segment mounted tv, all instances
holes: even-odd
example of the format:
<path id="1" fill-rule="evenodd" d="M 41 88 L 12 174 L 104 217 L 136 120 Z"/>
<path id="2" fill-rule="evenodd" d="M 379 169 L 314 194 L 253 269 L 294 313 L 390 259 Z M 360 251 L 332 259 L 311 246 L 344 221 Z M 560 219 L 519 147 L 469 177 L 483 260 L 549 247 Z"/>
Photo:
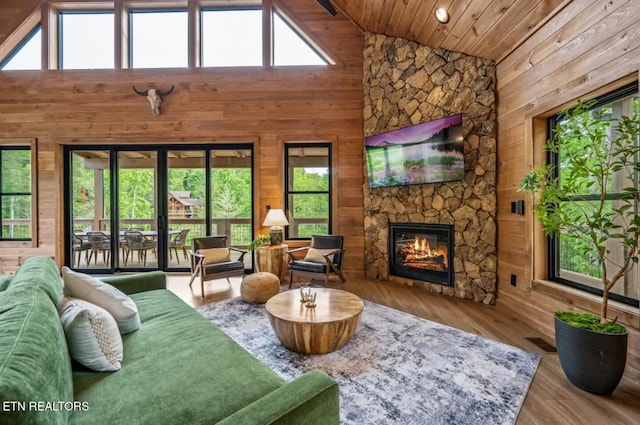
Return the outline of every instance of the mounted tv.
<path id="1" fill-rule="evenodd" d="M 372 188 L 464 180 L 464 146 L 461 113 L 436 120 L 371 136 L 365 138 L 366 157 L 369 187 Z"/>

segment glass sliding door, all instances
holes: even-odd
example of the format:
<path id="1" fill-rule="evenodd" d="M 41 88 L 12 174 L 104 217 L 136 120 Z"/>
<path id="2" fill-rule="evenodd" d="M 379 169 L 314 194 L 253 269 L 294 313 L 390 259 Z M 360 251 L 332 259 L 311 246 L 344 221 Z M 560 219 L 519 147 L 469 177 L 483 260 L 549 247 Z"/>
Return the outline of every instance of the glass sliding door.
<path id="1" fill-rule="evenodd" d="M 83 268 L 99 270 L 111 269 L 110 255 L 111 251 L 107 236 L 109 231 L 111 212 L 109 199 L 110 193 L 110 152 L 106 150 L 78 150 L 71 153 L 69 160 L 67 189 L 68 195 L 67 219 L 69 224 L 68 245 L 71 249 L 71 257 L 70 266 L 77 268 Z"/>
<path id="2" fill-rule="evenodd" d="M 122 270 L 131 271 L 156 269 L 185 271 L 189 269 L 189 261 L 186 255 L 193 238 L 218 234 L 230 236 L 231 246 L 245 249 L 253 239 L 252 200 L 253 189 L 252 144 L 227 144 L 223 145 L 186 145 L 161 147 L 137 146 L 110 146 L 100 149 L 87 146 L 65 147 L 65 236 L 66 264 L 75 269 L 107 273 Z M 246 255 L 245 259 L 246 269 L 252 269 L 251 255 Z"/>
<path id="3" fill-rule="evenodd" d="M 167 154 L 168 174 L 167 208 L 168 216 L 168 232 L 167 245 L 169 257 L 168 268 L 182 268 L 189 267 L 189 260 L 187 254 L 193 238 L 207 236 L 206 219 L 206 150 L 189 150 L 179 151 L 169 150 Z"/>
<path id="4" fill-rule="evenodd" d="M 253 238 L 252 221 L 252 149 L 244 149 L 224 148 L 226 149 L 211 149 L 210 154 L 210 177 L 211 193 L 210 200 L 211 222 L 211 234 L 224 235 L 229 236 L 231 246 L 244 249 L 250 244 Z M 245 255 L 244 259 L 247 270 L 252 267 L 251 255 Z"/>
<path id="5" fill-rule="evenodd" d="M 158 156 L 155 151 L 122 151 L 118 153 L 118 191 L 117 195 L 118 209 L 118 263 L 120 268 L 127 269 L 159 269 L 158 244 L 160 237 L 158 225 Z"/>

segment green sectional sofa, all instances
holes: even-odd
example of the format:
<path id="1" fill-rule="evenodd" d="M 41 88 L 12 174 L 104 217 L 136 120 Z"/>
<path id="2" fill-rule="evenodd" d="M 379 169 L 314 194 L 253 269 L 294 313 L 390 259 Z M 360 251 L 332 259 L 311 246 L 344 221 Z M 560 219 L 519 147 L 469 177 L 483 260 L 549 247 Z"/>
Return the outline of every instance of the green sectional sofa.
<path id="1" fill-rule="evenodd" d="M 290 382 L 283 380 L 166 288 L 166 276 L 161 272 L 151 272 L 103 279 L 128 294 L 137 305 L 142 325 L 137 331 L 123 335 L 124 357 L 121 370 L 114 372 L 92 372 L 72 362 L 56 309 L 56 302 L 64 292 L 57 265 L 49 257 L 35 257 L 27 260 L 14 276 L 0 278 L 0 424 L 7 424 L 217 424 L 239 425 L 276 424 L 339 424 L 338 383 L 320 371 L 311 371 Z"/>

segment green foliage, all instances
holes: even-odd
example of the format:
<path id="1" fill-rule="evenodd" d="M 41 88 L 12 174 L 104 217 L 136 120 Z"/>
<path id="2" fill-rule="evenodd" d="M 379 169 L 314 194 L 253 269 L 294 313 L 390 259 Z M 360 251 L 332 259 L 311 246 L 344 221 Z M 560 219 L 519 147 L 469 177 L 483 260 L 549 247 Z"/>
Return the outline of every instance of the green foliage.
<path id="1" fill-rule="evenodd" d="M 640 171 L 639 152 L 640 120 L 637 113 L 632 117 L 623 116 L 606 122 L 598 114 L 590 112 L 593 102 L 580 102 L 577 106 L 562 113 L 562 119 L 553 130 L 553 136 L 545 145 L 546 150 L 559 153 L 562 176 L 556 177 L 554 166 L 550 164 L 538 167 L 524 176 L 520 183 L 520 190 L 538 196 L 534 210 L 547 235 L 561 235 L 567 239 L 576 241 L 574 247 L 584 258 L 595 258 L 596 264 L 601 270 L 603 290 L 601 321 L 605 323 L 609 291 L 637 261 L 640 232 L 640 218 L 637 214 L 638 208 L 638 193 L 636 177 Z M 622 245 L 625 250 L 624 262 L 608 275 L 607 268 L 612 261 L 607 243 L 613 240 Z M 624 186 L 616 191 L 624 195 L 615 204 L 606 198 L 614 183 Z"/>
<path id="2" fill-rule="evenodd" d="M 625 327 L 617 323 L 613 322 L 602 324 L 599 316 L 581 312 L 569 311 L 559 311 L 554 314 L 558 319 L 570 325 L 578 328 L 585 329 L 600 333 L 615 334 L 624 334 L 628 332 Z"/>
<path id="3" fill-rule="evenodd" d="M 248 251 L 250 252 L 261 246 L 265 245 L 270 242 L 270 236 L 268 235 L 258 235 L 248 246 Z"/>

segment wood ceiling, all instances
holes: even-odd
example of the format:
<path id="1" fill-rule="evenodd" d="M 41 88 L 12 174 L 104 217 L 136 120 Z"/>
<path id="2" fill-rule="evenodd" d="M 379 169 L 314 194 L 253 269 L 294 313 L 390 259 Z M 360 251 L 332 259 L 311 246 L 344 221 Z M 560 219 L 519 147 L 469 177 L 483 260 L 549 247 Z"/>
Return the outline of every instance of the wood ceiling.
<path id="1" fill-rule="evenodd" d="M 363 30 L 408 39 L 430 47 L 438 47 L 498 61 L 505 57 L 523 41 L 532 31 L 545 22 L 572 0 L 332 0 L 333 4 Z M 435 18 L 434 12 L 437 7 L 444 7 L 449 11 L 450 21 L 446 24 L 440 24 Z"/>

